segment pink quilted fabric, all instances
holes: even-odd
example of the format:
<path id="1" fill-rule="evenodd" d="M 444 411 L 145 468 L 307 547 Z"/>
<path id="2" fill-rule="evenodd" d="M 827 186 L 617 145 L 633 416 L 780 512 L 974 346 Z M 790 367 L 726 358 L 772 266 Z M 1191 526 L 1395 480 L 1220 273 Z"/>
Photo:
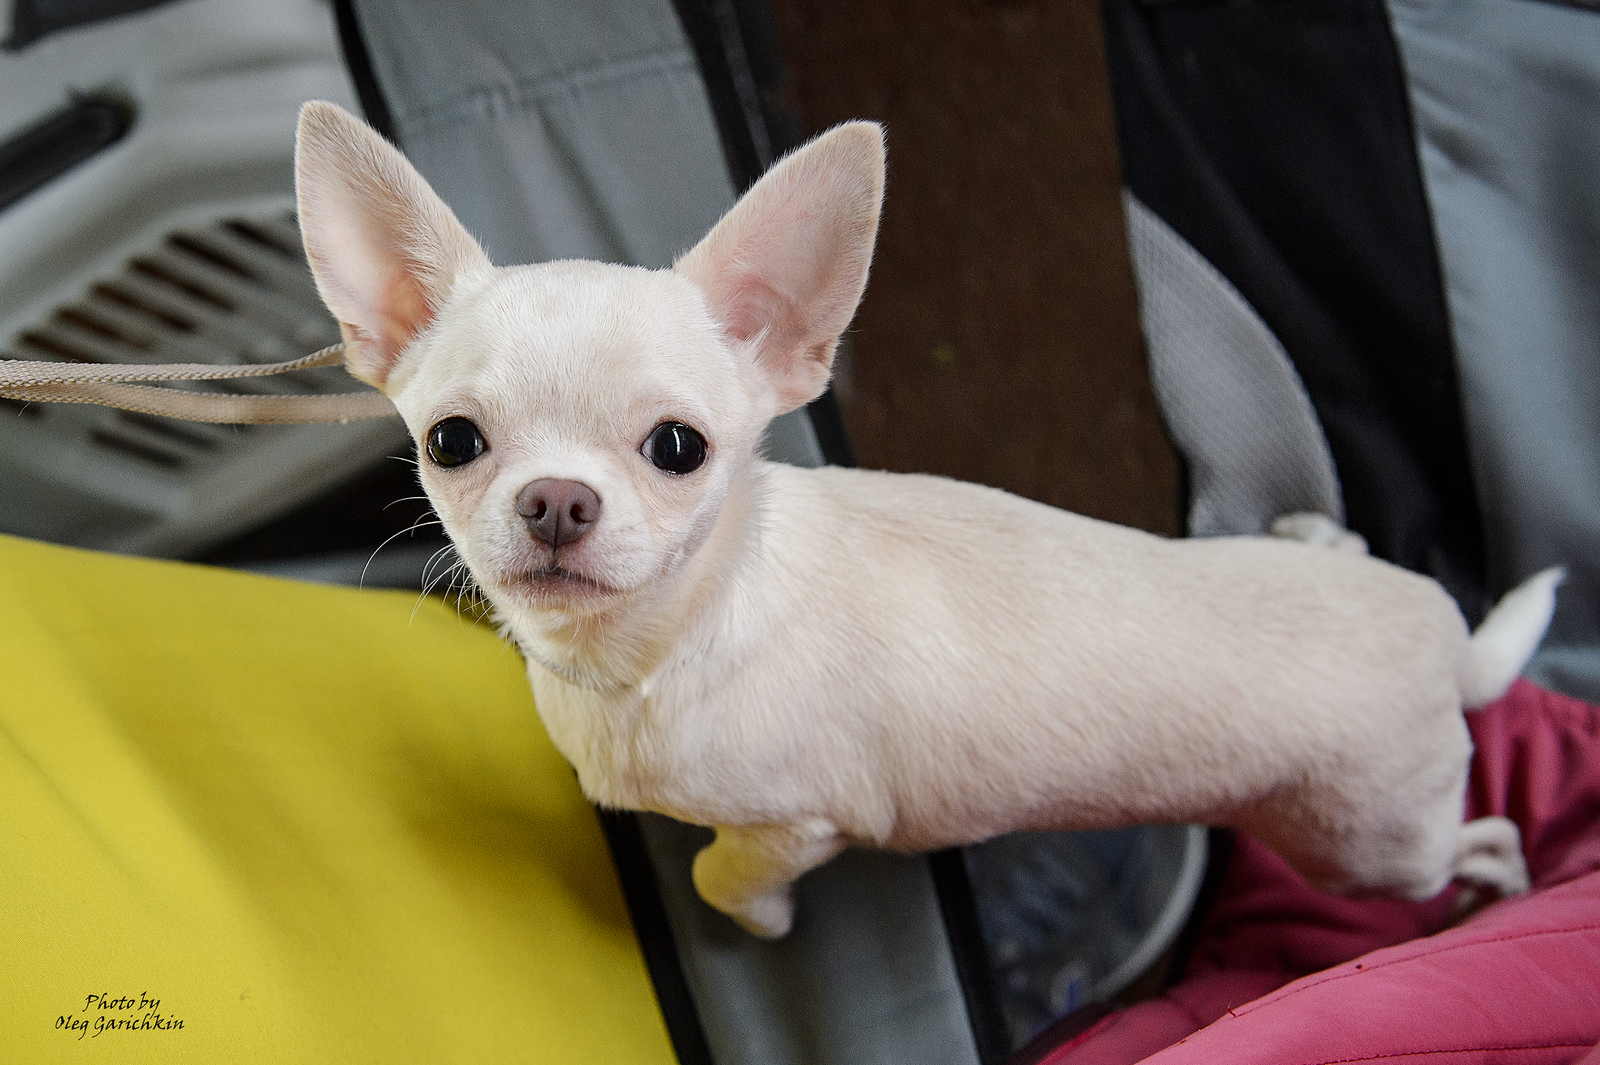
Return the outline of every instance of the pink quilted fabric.
<path id="1" fill-rule="evenodd" d="M 1422 905 L 1393 900 L 1350 900 L 1318 893 L 1259 842 L 1241 837 L 1183 980 L 1164 997 L 1108 1016 L 1042 1059 L 1048 1065 L 1219 1065 L 1322 1065 L 1395 1059 L 1469 1065 L 1508 1062 L 1531 1065 L 1600 1065 L 1600 800 L 1600 708 L 1523 683 L 1468 719 L 1477 746 L 1467 815 L 1504 814 L 1520 824 L 1535 890 L 1487 907 L 1459 925 L 1448 927 L 1454 891 Z"/>

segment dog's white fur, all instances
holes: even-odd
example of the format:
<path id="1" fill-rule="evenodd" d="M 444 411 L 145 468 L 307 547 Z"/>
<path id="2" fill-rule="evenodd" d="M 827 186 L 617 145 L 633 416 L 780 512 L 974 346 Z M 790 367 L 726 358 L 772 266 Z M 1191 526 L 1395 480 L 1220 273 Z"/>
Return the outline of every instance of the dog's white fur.
<path id="1" fill-rule="evenodd" d="M 768 420 L 818 395 L 865 284 L 883 189 L 882 131 L 867 122 L 840 126 L 782 161 L 671 271 L 574 262 L 497 269 L 400 154 L 334 105 L 313 103 L 302 112 L 297 161 L 301 227 L 317 284 L 345 334 L 349 367 L 391 397 L 420 445 L 443 418 L 467 417 L 488 441 L 481 458 L 447 470 L 420 454 L 422 483 L 456 547 L 527 660 L 540 715 L 595 802 L 654 811 L 717 828 L 693 869 L 702 896 L 761 936 L 784 935 L 792 922 L 792 880 L 851 844 L 923 851 L 1013 831 L 1189 821 L 1234 826 L 1260 837 L 1318 885 L 1431 897 L 1457 873 L 1509 893 L 1528 883 L 1514 824 L 1497 818 L 1461 825 L 1470 744 L 1461 708 L 1493 698 L 1511 682 L 1548 624 L 1557 574 L 1541 575 L 1471 638 L 1453 602 L 1434 582 L 1371 559 L 1316 518 L 1290 520 L 1279 532 L 1346 551 L 1265 537 L 1170 541 L 950 479 L 839 469 L 803 470 L 764 461 L 757 451 Z M 584 537 L 555 549 L 535 539 L 514 504 L 522 487 L 544 477 L 582 483 L 603 503 L 601 515 Z M 669 420 L 694 426 L 710 444 L 705 466 L 683 476 L 657 470 L 642 451 L 652 429 Z"/>

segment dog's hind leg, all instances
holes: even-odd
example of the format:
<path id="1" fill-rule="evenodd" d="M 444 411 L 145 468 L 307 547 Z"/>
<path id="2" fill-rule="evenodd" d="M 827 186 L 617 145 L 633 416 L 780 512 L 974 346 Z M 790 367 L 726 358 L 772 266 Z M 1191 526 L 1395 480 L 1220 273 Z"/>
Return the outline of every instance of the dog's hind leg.
<path id="1" fill-rule="evenodd" d="M 755 935 L 765 938 L 780 938 L 789 932 L 794 914 L 793 881 L 836 855 L 846 847 L 844 837 L 830 823 L 817 819 L 791 825 L 717 826 L 715 840 L 699 852 L 693 863 L 693 881 L 702 898 Z"/>
<path id="2" fill-rule="evenodd" d="M 1520 830 L 1514 821 L 1500 816 L 1486 816 L 1469 822 L 1462 826 L 1458 839 L 1452 871 L 1454 878 L 1479 889 L 1488 889 L 1502 897 L 1520 894 L 1530 888 L 1530 875 L 1522 852 Z"/>

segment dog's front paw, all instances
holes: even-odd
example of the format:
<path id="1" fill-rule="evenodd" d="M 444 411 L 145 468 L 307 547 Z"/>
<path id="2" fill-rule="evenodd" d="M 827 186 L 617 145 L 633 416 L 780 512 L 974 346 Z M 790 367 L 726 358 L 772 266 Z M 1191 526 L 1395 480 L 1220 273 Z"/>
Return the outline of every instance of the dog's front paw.
<path id="1" fill-rule="evenodd" d="M 816 818 L 787 824 L 717 826 L 715 839 L 697 854 L 692 865 L 692 881 L 703 899 L 756 936 L 772 939 L 782 937 L 792 928 L 795 907 L 793 881 L 838 853 L 844 847 L 844 838 L 830 823 Z"/>
<path id="2" fill-rule="evenodd" d="M 782 938 L 792 927 L 795 908 L 793 883 L 783 883 L 764 891 L 750 892 L 752 885 L 731 880 L 717 864 L 718 855 L 708 847 L 695 860 L 692 872 L 696 889 L 706 902 L 758 937 L 769 939 Z"/>
<path id="3" fill-rule="evenodd" d="M 794 892 L 792 886 L 785 886 L 754 897 L 733 908 L 722 910 L 751 934 L 764 939 L 778 939 L 787 935 L 792 928 L 795 910 Z"/>

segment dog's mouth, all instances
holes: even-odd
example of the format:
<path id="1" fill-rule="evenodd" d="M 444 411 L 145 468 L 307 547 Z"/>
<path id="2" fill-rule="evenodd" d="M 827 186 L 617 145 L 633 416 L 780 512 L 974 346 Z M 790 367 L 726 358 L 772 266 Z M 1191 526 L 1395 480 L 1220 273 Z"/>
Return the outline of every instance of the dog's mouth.
<path id="1" fill-rule="evenodd" d="M 538 600 L 559 600 L 564 601 L 614 595 L 618 590 L 596 579 L 553 563 L 542 568 L 513 574 L 503 580 L 503 584 L 513 590 Z"/>

